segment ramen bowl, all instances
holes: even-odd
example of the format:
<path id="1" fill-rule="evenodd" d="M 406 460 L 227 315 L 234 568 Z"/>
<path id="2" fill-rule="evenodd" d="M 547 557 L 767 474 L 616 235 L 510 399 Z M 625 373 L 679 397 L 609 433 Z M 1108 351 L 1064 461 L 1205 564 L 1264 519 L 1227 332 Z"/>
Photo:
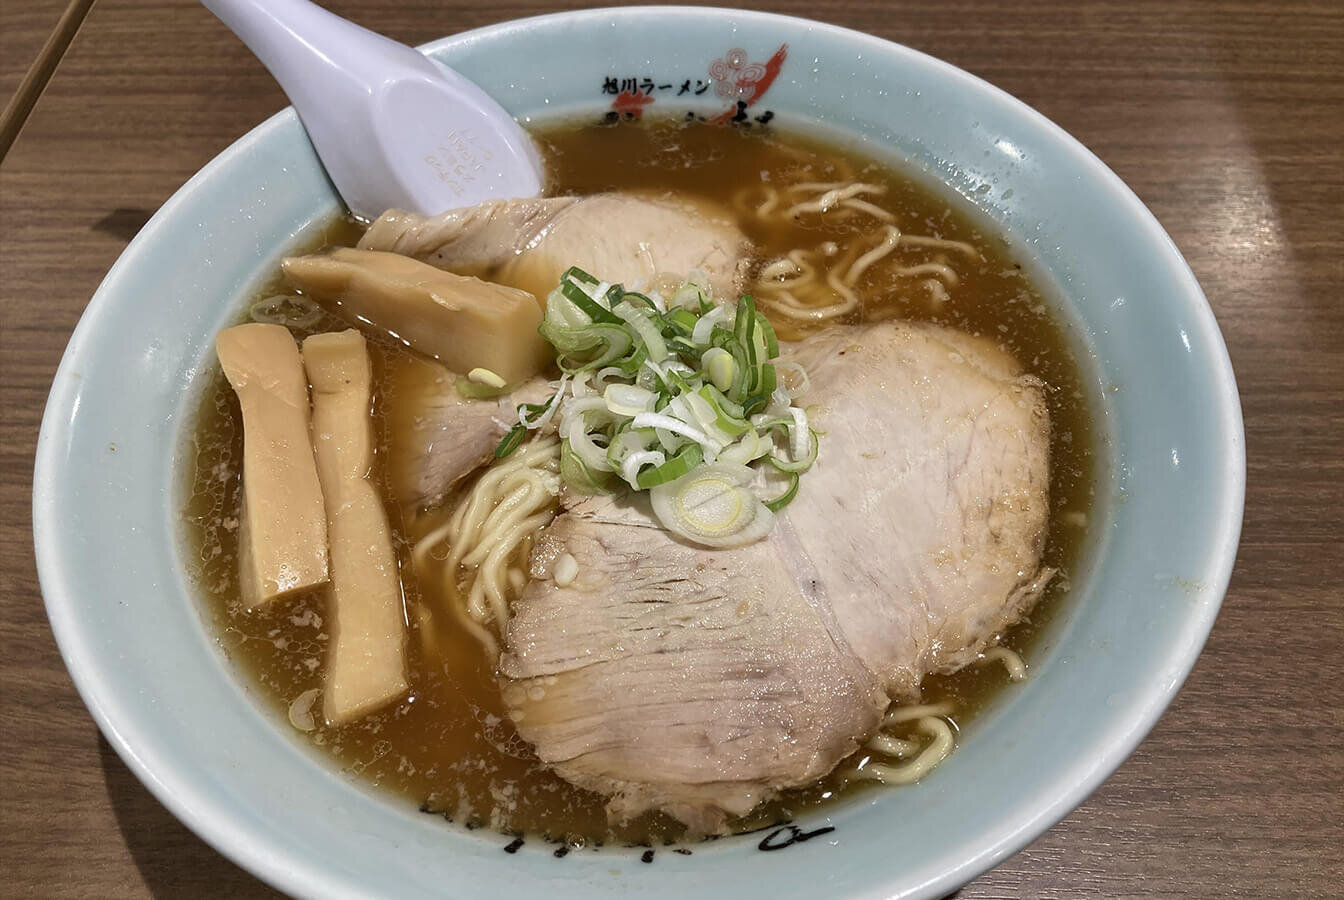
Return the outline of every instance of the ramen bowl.
<path id="1" fill-rule="evenodd" d="M 285 110 L 233 144 L 174 195 L 133 241 L 99 288 L 71 339 L 50 395 L 37 452 L 33 511 L 38 566 L 52 627 L 73 680 L 111 745 L 165 806 L 219 851 L 281 890 L 312 897 L 477 897 L 496 890 L 555 897 L 729 895 L 740 898 L 941 896 L 1020 849 L 1088 796 L 1133 751 L 1177 691 L 1203 645 L 1226 587 L 1239 534 L 1244 484 L 1243 436 L 1236 387 L 1221 337 L 1200 288 L 1171 241 L 1132 192 L 1080 144 L 1028 107 L 951 65 L 870 36 L 800 19 L 716 9 L 629 8 L 568 13 L 502 24 L 440 40 L 424 49 L 484 87 L 521 121 L 671 113 L 816 131 L 954 192 L 992 222 L 1053 303 L 1082 358 L 1102 447 L 1089 541 L 1067 602 L 1035 651 L 1030 680 L 1005 690 L 965 728 L 953 756 L 915 786 L 857 794 L 767 831 L 693 845 L 686 855 L 609 846 L 558 857 L 538 841 L 504 853 L 509 837 L 462 829 L 344 776 L 262 706 L 220 650 L 188 575 L 182 538 L 183 450 L 201 378 L 213 364 L 213 337 L 292 246 L 312 238 L 342 208 L 293 112 Z"/>

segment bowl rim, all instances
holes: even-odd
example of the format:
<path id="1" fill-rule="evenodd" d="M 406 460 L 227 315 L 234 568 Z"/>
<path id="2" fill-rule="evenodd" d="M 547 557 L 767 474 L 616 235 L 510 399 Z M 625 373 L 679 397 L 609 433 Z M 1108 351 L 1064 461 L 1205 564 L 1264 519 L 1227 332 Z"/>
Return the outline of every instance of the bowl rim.
<path id="1" fill-rule="evenodd" d="M 1208 537 L 1209 563 L 1205 582 L 1211 602 L 1192 607 L 1185 621 L 1174 678 L 1147 692 L 1133 714 L 1093 740 L 1103 748 L 1086 766 L 1060 773 L 1056 792 L 1024 801 L 1012 824 L 940 876 L 919 886 L 920 895 L 940 896 L 970 881 L 1029 844 L 1080 804 L 1125 761 L 1154 726 L 1190 673 L 1208 636 L 1229 583 L 1239 541 L 1245 498 L 1245 446 L 1242 413 L 1233 368 L 1211 308 L 1182 254 L 1152 213 L 1122 180 L 1081 142 L 1024 102 L 969 72 L 908 46 L 845 27 L 801 17 L 731 8 L 650 5 L 566 11 L 508 20 L 464 31 L 423 44 L 419 49 L 431 53 L 476 39 L 562 20 L 571 25 L 668 13 L 724 17 L 743 23 L 768 22 L 827 34 L 877 53 L 909 55 L 945 76 L 1011 105 L 1015 112 L 1054 135 L 1115 197 L 1176 262 L 1180 292 L 1215 366 L 1207 372 L 1218 401 L 1217 422 L 1232 439 L 1217 478 L 1217 500 L 1227 513 Z M 90 323 L 134 261 L 135 249 L 156 241 L 191 197 L 208 190 L 219 168 L 297 119 L 293 107 L 285 107 L 231 143 L 173 193 L 121 253 L 92 296 L 63 353 L 43 415 L 35 456 L 32 503 L 35 552 L 40 586 L 56 643 L 81 699 L 120 758 L 176 818 L 223 855 L 279 890 L 298 895 L 318 890 L 334 895 L 347 893 L 351 886 L 306 859 L 282 855 L 255 840 L 239 817 L 210 804 L 175 772 L 163 770 L 132 724 L 120 720 L 113 696 L 88 665 L 89 646 L 73 613 L 71 584 L 66 576 L 54 487 L 62 462 L 58 452 L 69 429 L 75 380 L 69 377 L 89 344 L 97 340 Z M 875 883 L 866 894 L 886 896 L 883 886 Z"/>

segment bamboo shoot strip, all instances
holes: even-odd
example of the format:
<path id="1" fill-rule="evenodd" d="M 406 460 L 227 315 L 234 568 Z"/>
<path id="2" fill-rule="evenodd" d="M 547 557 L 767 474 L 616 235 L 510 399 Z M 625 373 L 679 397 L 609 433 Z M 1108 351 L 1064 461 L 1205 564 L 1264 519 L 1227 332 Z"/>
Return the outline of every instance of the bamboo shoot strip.
<path id="1" fill-rule="evenodd" d="M 332 582 L 330 616 L 331 629 L 322 711 L 328 724 L 342 724 L 373 711 L 406 691 L 405 612 L 389 524 L 382 500 L 368 478 L 373 462 L 373 440 L 370 363 L 363 335 L 355 330 L 311 336 L 303 342 L 303 359 L 313 391 L 312 441 L 326 507 L 331 553 Z"/>
<path id="2" fill-rule="evenodd" d="M 241 595 L 249 610 L 286 594 L 325 583 L 328 579 L 327 527 L 325 510 L 309 436 L 309 401 L 307 383 L 298 347 L 286 327 L 266 324 L 244 324 L 219 333 L 215 345 L 224 373 L 237 395 L 242 412 L 244 437 L 243 492 L 239 554 Z"/>

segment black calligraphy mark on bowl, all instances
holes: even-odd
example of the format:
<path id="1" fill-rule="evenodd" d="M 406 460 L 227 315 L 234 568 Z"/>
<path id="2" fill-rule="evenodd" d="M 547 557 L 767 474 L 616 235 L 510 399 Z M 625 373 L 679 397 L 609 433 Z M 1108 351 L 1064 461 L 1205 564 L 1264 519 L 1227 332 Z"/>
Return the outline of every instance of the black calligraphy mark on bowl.
<path id="1" fill-rule="evenodd" d="M 835 827 L 827 826 L 811 831 L 805 831 L 793 825 L 784 825 L 771 832 L 757 844 L 760 851 L 771 851 L 780 850 L 825 834 L 835 831 Z"/>

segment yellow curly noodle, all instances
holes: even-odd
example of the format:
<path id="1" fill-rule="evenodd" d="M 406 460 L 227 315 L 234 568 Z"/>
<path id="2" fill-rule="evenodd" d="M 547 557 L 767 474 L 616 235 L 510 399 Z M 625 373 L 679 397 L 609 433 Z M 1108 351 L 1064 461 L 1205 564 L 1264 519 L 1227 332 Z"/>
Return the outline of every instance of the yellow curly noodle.
<path id="1" fill-rule="evenodd" d="M 960 280 L 955 263 L 981 261 L 981 253 L 965 242 L 903 232 L 895 225 L 896 215 L 880 203 L 886 192 L 886 185 L 850 180 L 798 181 L 779 187 L 764 182 L 736 192 L 732 202 L 739 215 L 767 223 L 786 224 L 823 219 L 830 224 L 849 220 L 857 229 L 856 237 L 843 250 L 833 241 L 823 241 L 812 247 L 797 247 L 764 263 L 750 289 L 763 310 L 803 328 L 863 317 L 864 306 L 860 281 L 867 274 L 888 282 L 908 282 L 911 293 L 921 293 L 931 312 L 945 304 Z"/>
<path id="2" fill-rule="evenodd" d="M 955 710 L 953 702 L 943 701 L 935 704 L 895 706 L 887 712 L 878 731 L 863 746 L 872 753 L 862 756 L 847 777 L 857 780 L 867 780 L 889 785 L 910 784 L 922 778 L 946 758 L 955 745 L 955 726 L 951 718 Z M 1004 646 L 995 646 L 981 654 L 979 662 L 1001 662 L 1007 669 L 1010 681 L 1022 681 L 1026 675 L 1026 665 L 1018 654 Z M 896 764 L 878 761 L 875 756 L 899 760 Z"/>
<path id="3" fill-rule="evenodd" d="M 446 596 L 442 599 L 469 633 L 476 638 L 492 662 L 499 657 L 499 639 L 507 630 L 509 601 L 516 599 L 527 582 L 527 561 L 539 532 L 554 519 L 560 487 L 560 441 L 553 434 L 540 436 L 486 469 L 457 500 L 455 508 L 446 521 L 417 541 L 411 553 L 417 573 L 425 574 L 437 567 Z"/>

